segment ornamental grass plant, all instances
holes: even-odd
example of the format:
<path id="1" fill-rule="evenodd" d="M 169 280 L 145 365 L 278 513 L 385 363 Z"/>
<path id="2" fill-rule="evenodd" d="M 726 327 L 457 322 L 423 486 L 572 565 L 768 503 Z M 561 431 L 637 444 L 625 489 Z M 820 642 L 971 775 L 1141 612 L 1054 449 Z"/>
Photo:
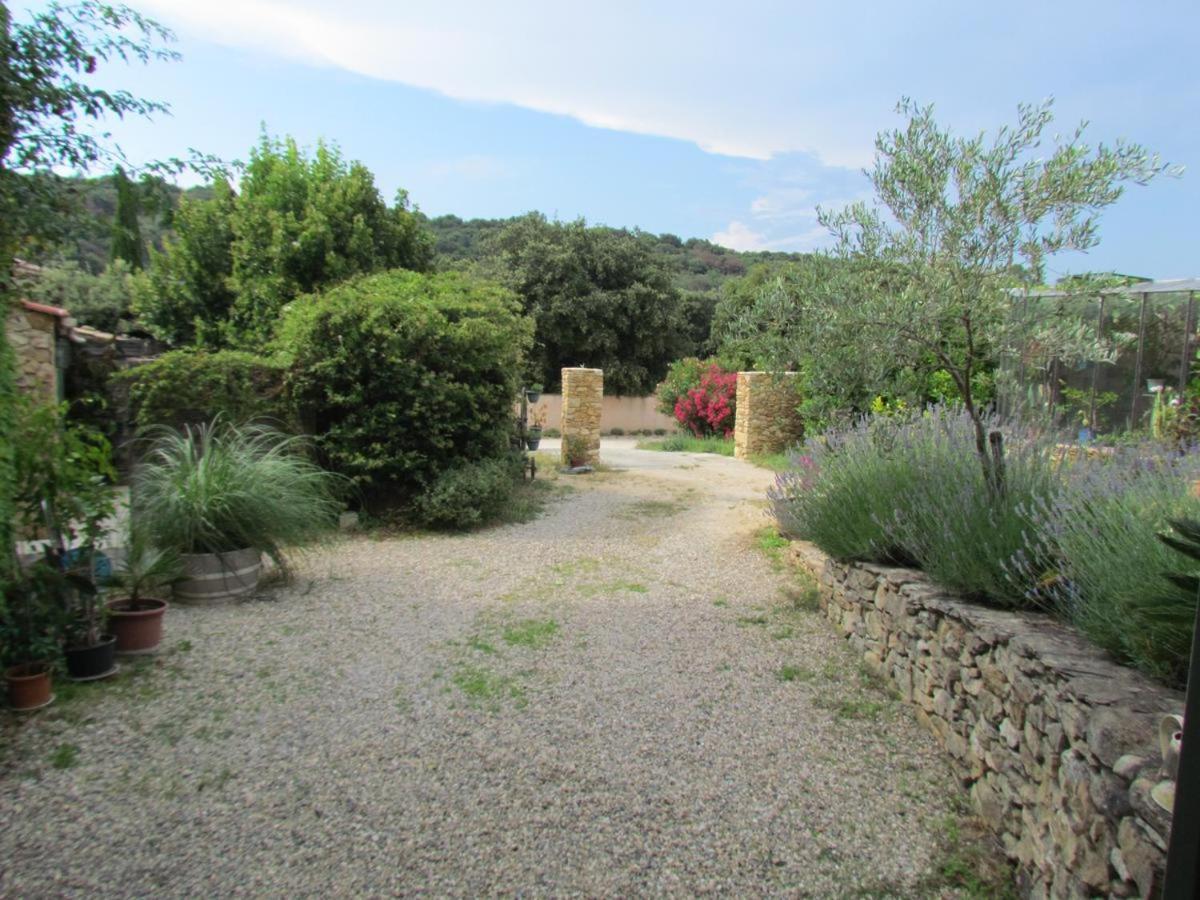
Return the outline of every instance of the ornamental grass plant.
<path id="1" fill-rule="evenodd" d="M 158 545 L 185 554 L 230 552 L 251 546 L 282 563 L 284 550 L 313 543 L 334 528 L 343 506 L 340 497 L 343 480 L 321 468 L 308 457 L 306 441 L 262 425 L 237 425 L 217 420 L 180 431 L 161 427 L 148 432 L 149 445 L 135 471 L 131 490 L 132 512 L 138 527 L 146 529 Z"/>

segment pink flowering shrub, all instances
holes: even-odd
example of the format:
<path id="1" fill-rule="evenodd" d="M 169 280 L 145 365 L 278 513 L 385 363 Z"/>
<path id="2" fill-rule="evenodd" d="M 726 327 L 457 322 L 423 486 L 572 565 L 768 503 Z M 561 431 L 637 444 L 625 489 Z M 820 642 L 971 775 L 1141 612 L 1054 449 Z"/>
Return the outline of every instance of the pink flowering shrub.
<path id="1" fill-rule="evenodd" d="M 698 386 L 689 389 L 677 399 L 673 410 L 675 419 L 697 437 L 721 436 L 728 437 L 732 434 L 735 418 L 736 387 L 737 373 L 723 371 L 717 364 L 711 364 L 701 375 Z"/>

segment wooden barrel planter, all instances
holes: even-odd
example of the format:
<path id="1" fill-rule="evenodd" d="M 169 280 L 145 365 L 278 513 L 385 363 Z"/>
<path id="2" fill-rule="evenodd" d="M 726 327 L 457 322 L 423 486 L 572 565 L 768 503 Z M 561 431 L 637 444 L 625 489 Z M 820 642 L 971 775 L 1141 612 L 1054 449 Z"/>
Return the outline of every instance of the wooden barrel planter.
<path id="1" fill-rule="evenodd" d="M 261 552 L 252 548 L 221 553 L 182 555 L 183 578 L 174 585 L 174 598 L 180 602 L 201 605 L 212 605 L 226 603 L 240 598 L 254 591 L 258 584 L 261 572 Z"/>

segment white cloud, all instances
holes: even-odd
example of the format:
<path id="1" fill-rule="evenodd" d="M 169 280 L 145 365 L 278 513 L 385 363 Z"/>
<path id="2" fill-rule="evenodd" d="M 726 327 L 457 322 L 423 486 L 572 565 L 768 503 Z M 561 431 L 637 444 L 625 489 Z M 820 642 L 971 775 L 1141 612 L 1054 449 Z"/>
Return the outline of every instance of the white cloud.
<path id="1" fill-rule="evenodd" d="M 734 220 L 730 222 L 726 229 L 713 234 L 710 240 L 714 243 L 732 250 L 741 251 L 765 250 L 766 237 L 762 233 L 754 231 L 741 221 Z"/>
<path id="2" fill-rule="evenodd" d="M 731 16 L 722 8 L 720 29 L 696 10 L 676 16 L 648 5 L 579 5 L 537 0 L 514 4 L 468 3 L 388 3 L 381 0 L 344 0 L 335 5 L 309 0 L 145 0 L 139 5 L 186 35 L 432 90 L 460 100 L 504 103 L 572 117 L 590 126 L 688 140 L 710 153 L 765 160 L 777 154 L 798 151 L 812 152 L 828 164 L 859 167 L 869 158 L 873 133 L 869 117 L 855 115 L 864 107 L 814 90 L 797 96 L 788 82 L 836 78 L 826 68 L 832 58 L 826 50 L 792 48 L 784 60 L 760 47 L 764 14 Z M 791 17 L 772 18 L 776 25 L 796 26 Z"/>

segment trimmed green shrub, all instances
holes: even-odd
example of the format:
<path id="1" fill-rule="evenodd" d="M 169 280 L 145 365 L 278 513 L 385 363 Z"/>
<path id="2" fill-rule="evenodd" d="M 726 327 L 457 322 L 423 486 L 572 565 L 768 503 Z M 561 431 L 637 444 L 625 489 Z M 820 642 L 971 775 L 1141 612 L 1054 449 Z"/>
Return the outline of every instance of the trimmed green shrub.
<path id="1" fill-rule="evenodd" d="M 468 463 L 441 473 L 424 493 L 415 498 L 412 508 L 413 516 L 418 523 L 430 528 L 445 530 L 465 530 L 486 524 L 500 516 L 513 493 L 516 483 L 522 476 L 522 461 L 518 454 Z"/>
<path id="2" fill-rule="evenodd" d="M 1188 488 L 1200 474 L 1200 457 L 1167 452 L 1149 445 L 1121 449 L 1110 458 L 1080 459 L 1068 467 L 1064 491 L 1052 501 L 1037 506 L 1032 527 L 1049 538 L 1056 557 L 1048 563 L 1031 558 L 1037 553 L 1019 555 L 1011 565 L 1012 579 L 1031 593 L 1054 603 L 1057 611 L 1119 660 L 1135 666 L 1171 684 L 1182 686 L 1186 678 L 1197 598 L 1167 582 L 1169 577 L 1195 574 L 1197 564 L 1158 540 L 1169 520 L 1200 517 L 1200 501 Z"/>
<path id="3" fill-rule="evenodd" d="M 441 473 L 464 464 L 497 457 L 507 452 L 524 353 L 531 341 L 532 323 L 520 314 L 516 297 L 502 287 L 458 273 L 424 275 L 400 270 L 356 278 L 320 294 L 300 298 L 289 307 L 281 330 L 280 347 L 288 362 L 287 389 L 306 431 L 313 434 L 326 465 L 359 483 L 367 504 L 409 499 L 434 482 Z"/>
<path id="4" fill-rule="evenodd" d="M 219 418 L 232 423 L 267 420 L 287 426 L 291 419 L 283 389 L 284 369 L 279 363 L 245 352 L 225 351 L 179 350 L 167 353 L 155 360 L 114 376 L 118 383 L 128 387 L 132 417 L 139 427 L 160 426 L 182 428 Z"/>

